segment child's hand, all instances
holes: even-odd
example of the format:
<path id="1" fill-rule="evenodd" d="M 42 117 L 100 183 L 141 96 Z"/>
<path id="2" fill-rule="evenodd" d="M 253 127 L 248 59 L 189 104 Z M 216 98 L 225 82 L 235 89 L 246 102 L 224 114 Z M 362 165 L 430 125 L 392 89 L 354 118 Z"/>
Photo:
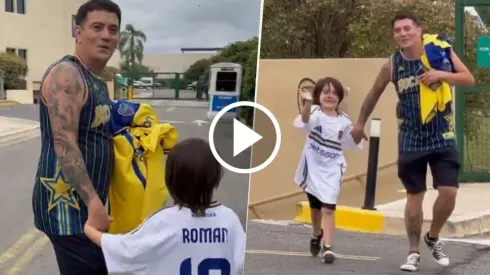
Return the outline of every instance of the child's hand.
<path id="1" fill-rule="evenodd" d="M 311 102 L 313 101 L 311 93 L 307 91 L 303 90 L 301 90 L 301 98 L 306 102 Z"/>
<path id="2" fill-rule="evenodd" d="M 90 224 L 90 221 L 87 221 L 84 226 L 84 232 L 85 234 L 89 239 L 100 247 L 101 245 L 101 241 L 103 233 L 101 232 L 96 228 Z M 111 220 L 113 219 L 108 219 Z"/>
<path id="3" fill-rule="evenodd" d="M 90 221 L 87 221 L 84 226 L 84 231 L 86 234 L 94 231 L 99 231 L 88 222 Z"/>
<path id="4" fill-rule="evenodd" d="M 99 230 L 90 224 L 90 221 L 87 221 L 84 226 L 84 231 L 85 233 L 90 232 L 99 231 L 100 233 L 100 230 Z M 109 226 L 110 224 L 113 220 L 113 219 L 110 215 L 108 218 L 109 222 Z"/>

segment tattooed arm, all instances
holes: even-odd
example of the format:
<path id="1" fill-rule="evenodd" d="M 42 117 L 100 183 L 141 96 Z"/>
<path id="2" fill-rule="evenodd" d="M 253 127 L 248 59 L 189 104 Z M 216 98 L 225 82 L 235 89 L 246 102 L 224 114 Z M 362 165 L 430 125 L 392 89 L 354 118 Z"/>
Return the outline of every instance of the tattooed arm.
<path id="1" fill-rule="evenodd" d="M 42 94 L 48 110 L 56 154 L 66 183 L 71 184 L 89 208 L 89 217 L 96 215 L 100 226 L 105 227 L 103 220 L 100 220 L 101 210 L 105 212 L 103 204 L 98 196 L 89 176 L 80 150 L 78 144 L 79 119 L 81 110 L 87 95 L 87 91 L 82 78 L 77 68 L 72 64 L 67 62 L 63 62 L 54 66 L 46 77 L 42 89 Z"/>
<path id="2" fill-rule="evenodd" d="M 359 115 L 357 122 L 354 126 L 351 131 L 351 135 L 355 143 L 358 144 L 364 139 L 367 140 L 367 136 L 364 132 L 365 123 L 371 114 L 375 107 L 380 97 L 391 80 L 391 57 L 390 60 L 383 65 L 377 77 L 373 86 L 368 94 L 364 100 Z"/>
<path id="3" fill-rule="evenodd" d="M 362 105 L 357 123 L 364 126 L 367 120 L 371 114 L 375 107 L 380 97 L 384 91 L 391 80 L 391 60 L 384 64 L 381 69 L 376 79 L 374 84 L 365 99 Z"/>

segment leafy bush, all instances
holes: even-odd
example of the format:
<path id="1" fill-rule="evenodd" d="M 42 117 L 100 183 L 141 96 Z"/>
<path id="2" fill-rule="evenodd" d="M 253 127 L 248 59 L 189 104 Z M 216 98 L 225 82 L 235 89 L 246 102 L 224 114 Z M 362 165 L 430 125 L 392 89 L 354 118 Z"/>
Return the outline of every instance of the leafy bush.
<path id="1" fill-rule="evenodd" d="M 4 80 L 4 89 L 25 89 L 26 83 L 24 79 L 28 72 L 28 68 L 26 63 L 24 59 L 14 54 L 6 53 L 0 53 L 0 75 Z"/>

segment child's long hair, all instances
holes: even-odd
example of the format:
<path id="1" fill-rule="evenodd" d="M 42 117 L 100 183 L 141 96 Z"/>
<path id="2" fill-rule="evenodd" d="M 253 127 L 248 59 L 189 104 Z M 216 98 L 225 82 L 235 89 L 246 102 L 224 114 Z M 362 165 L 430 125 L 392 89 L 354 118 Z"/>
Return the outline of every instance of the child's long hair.
<path id="1" fill-rule="evenodd" d="M 193 214 L 200 216 L 204 214 L 206 209 L 211 205 L 214 192 L 218 187 L 223 174 L 222 166 L 214 157 L 207 141 L 196 138 L 192 138 L 181 141 L 174 147 L 167 157 L 165 178 L 167 187 L 176 205 L 183 206 L 190 208 Z"/>

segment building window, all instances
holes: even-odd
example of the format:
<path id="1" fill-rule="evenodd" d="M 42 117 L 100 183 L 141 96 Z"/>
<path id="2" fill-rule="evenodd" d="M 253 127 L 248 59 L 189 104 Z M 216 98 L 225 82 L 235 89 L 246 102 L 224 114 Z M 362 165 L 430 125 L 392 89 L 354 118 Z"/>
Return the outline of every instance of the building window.
<path id="1" fill-rule="evenodd" d="M 6 48 L 6 52 L 9 54 L 15 54 L 22 58 L 27 62 L 27 50 L 25 49 Z"/>
<path id="2" fill-rule="evenodd" d="M 5 0 L 5 11 L 8 12 L 14 13 L 15 12 L 19 14 L 25 14 L 25 0 Z"/>
<path id="3" fill-rule="evenodd" d="M 17 8 L 16 12 L 19 14 L 25 14 L 25 0 L 17 0 Z"/>
<path id="4" fill-rule="evenodd" d="M 5 0 L 5 11 L 8 12 L 14 12 L 14 0 Z"/>
<path id="5" fill-rule="evenodd" d="M 18 49 L 17 52 L 18 56 L 22 57 L 26 62 L 27 60 L 27 50 L 25 49 Z"/>

